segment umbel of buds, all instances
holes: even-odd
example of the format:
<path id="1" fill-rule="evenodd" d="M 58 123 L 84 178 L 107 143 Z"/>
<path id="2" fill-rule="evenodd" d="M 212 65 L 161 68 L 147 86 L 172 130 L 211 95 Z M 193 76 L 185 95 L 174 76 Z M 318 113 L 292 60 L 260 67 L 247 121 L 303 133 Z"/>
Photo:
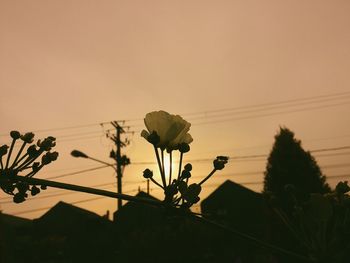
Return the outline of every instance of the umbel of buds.
<path id="1" fill-rule="evenodd" d="M 27 198 L 29 193 L 33 196 L 39 194 L 40 190 L 37 186 L 33 185 L 32 186 L 25 182 L 16 179 L 16 175 L 24 175 L 26 177 L 32 177 L 44 167 L 54 161 L 58 159 L 58 152 L 51 152 L 51 149 L 56 145 L 55 138 L 51 136 L 48 137 L 43 140 L 38 140 L 34 145 L 34 134 L 30 132 L 23 134 L 17 131 L 11 131 L 10 135 L 12 139 L 10 146 L 6 145 L 0 146 L 0 188 L 6 193 L 13 196 L 14 203 L 21 203 Z M 18 151 L 15 155 L 13 152 L 15 145 L 18 141 L 22 142 Z M 45 185 L 40 187 L 42 190 L 46 189 Z"/>
<path id="2" fill-rule="evenodd" d="M 150 180 L 155 184 L 164 190 L 165 197 L 163 202 L 176 206 L 188 208 L 200 200 L 199 195 L 202 189 L 201 185 L 213 175 L 218 170 L 222 170 L 228 161 L 228 157 L 224 156 L 218 156 L 213 162 L 213 170 L 203 180 L 198 183 L 189 184 L 189 179 L 191 178 L 192 166 L 189 162 L 182 168 L 184 154 L 190 151 L 190 144 L 193 140 L 192 136 L 188 133 L 191 125 L 180 116 L 170 114 L 164 111 L 156 111 L 147 114 L 144 120 L 145 125 L 147 129 L 142 131 L 141 136 L 145 138 L 149 143 L 153 145 L 158 165 L 160 175 L 162 183 L 160 183 L 155 180 L 153 173 L 150 169 L 145 169 L 143 173 L 144 178 Z M 177 177 L 172 178 L 173 166 L 172 160 L 174 151 L 179 153 L 179 164 L 177 173 Z M 168 154 L 169 162 L 168 172 L 166 174 L 165 159 L 165 154 Z"/>

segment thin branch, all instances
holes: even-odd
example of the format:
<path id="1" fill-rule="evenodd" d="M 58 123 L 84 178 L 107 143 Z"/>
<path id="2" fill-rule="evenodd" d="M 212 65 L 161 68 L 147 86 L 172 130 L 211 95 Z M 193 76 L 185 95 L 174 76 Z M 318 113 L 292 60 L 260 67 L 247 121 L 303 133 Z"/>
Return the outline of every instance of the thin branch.
<path id="1" fill-rule="evenodd" d="M 214 168 L 202 181 L 198 184 L 201 185 L 211 177 L 217 170 Z"/>
<path id="2" fill-rule="evenodd" d="M 81 186 L 58 182 L 41 179 L 19 176 L 11 177 L 11 179 L 15 181 L 26 182 L 32 185 L 40 185 L 63 189 L 93 194 L 103 196 L 130 201 L 153 205 L 160 207 L 168 207 L 168 205 L 160 201 L 151 199 L 132 196 L 99 189 Z M 190 212 L 191 213 L 185 213 L 199 221 L 209 225 L 214 226 L 241 238 L 249 241 L 254 244 L 271 251 L 287 256 L 292 257 L 299 260 L 303 262 L 316 262 L 309 258 L 284 249 L 273 245 L 243 233 L 202 217 L 199 217 L 198 214 Z M 8 178 L 0 177 L 0 183 L 8 181 Z M 178 209 L 175 206 L 174 209 Z"/>
<path id="3" fill-rule="evenodd" d="M 190 215 L 197 220 L 208 225 L 214 226 L 232 234 L 248 241 L 263 248 L 277 253 L 281 255 L 292 257 L 299 260 L 298 262 L 316 262 L 316 261 L 299 254 L 268 243 L 266 242 L 246 234 L 230 228 L 215 222 L 207 219 L 203 217 L 200 217 L 195 214 L 190 213 Z"/>
<path id="4" fill-rule="evenodd" d="M 76 185 L 58 182 L 47 180 L 28 177 L 20 176 L 15 176 L 10 178 L 16 181 L 26 182 L 32 185 L 40 185 L 69 190 L 83 192 L 98 195 L 119 199 L 143 203 L 160 206 L 165 206 L 161 201 L 144 198 L 137 197 L 113 192 L 109 191 L 103 190 L 87 187 Z M 0 183 L 9 180 L 4 178 L 0 177 Z"/>

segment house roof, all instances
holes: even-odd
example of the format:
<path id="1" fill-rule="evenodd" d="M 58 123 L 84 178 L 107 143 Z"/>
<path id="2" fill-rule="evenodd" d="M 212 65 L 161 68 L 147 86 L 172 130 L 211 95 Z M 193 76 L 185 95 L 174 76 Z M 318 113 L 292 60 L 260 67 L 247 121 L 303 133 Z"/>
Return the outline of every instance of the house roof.
<path id="1" fill-rule="evenodd" d="M 253 191 L 241 185 L 229 180 L 227 180 L 222 184 L 205 199 L 202 201 L 201 206 L 204 205 L 204 206 L 208 203 L 219 201 L 227 202 L 227 200 L 229 200 L 233 198 L 242 197 L 246 198 L 259 199 L 261 198 L 261 194 Z"/>
<path id="2" fill-rule="evenodd" d="M 124 205 L 118 210 L 114 214 L 114 221 L 120 223 L 124 223 L 128 222 L 130 224 L 138 224 L 144 222 L 149 222 L 154 220 L 160 216 L 161 212 L 159 207 L 154 206 L 147 204 L 143 204 L 136 202 L 129 202 Z M 141 191 L 135 196 L 141 198 L 155 200 L 160 200 L 142 191 Z"/>
<path id="3" fill-rule="evenodd" d="M 212 220 L 216 220 L 235 229 L 239 229 L 245 233 L 248 233 L 256 237 L 262 237 L 264 234 L 264 225 L 267 219 L 265 213 L 265 204 L 262 195 L 251 190 L 241 185 L 228 180 L 221 185 L 210 195 L 206 199 L 202 201 L 201 206 L 202 213 Z"/>
<path id="4" fill-rule="evenodd" d="M 55 221 L 58 217 L 65 216 L 75 216 L 87 218 L 95 218 L 97 219 L 102 217 L 99 215 L 88 210 L 69 204 L 62 201 L 60 201 L 37 220 L 47 220 L 54 217 Z"/>
<path id="5" fill-rule="evenodd" d="M 15 216 L 13 215 L 7 214 L 0 212 L 0 224 L 2 225 L 16 227 L 26 226 L 30 226 L 32 224 L 32 220 L 20 217 Z"/>

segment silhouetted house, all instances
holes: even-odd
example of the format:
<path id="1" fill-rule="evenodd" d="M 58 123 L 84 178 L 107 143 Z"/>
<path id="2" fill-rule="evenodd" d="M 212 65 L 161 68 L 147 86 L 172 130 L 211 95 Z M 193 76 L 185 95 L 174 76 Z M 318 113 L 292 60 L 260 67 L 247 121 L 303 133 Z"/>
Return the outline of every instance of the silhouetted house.
<path id="1" fill-rule="evenodd" d="M 104 217 L 102 217 L 92 212 L 75 206 L 64 202 L 60 201 L 43 215 L 39 218 L 34 220 L 35 224 L 41 228 L 45 229 L 49 231 L 64 233 L 71 233 L 77 231 L 88 230 L 93 229 L 96 227 L 104 227 L 112 223 Z"/>
<path id="2" fill-rule="evenodd" d="M 264 200 L 261 194 L 253 191 L 241 185 L 228 180 L 221 185 L 201 203 L 201 211 L 206 217 L 210 219 L 228 226 L 232 228 L 259 238 L 263 238 L 266 236 L 267 214 L 267 208 Z"/>
<path id="3" fill-rule="evenodd" d="M 0 262 L 25 262 L 27 258 L 26 255 L 28 252 L 31 241 L 32 229 L 32 220 L 11 215 L 5 214 L 0 211 Z"/>
<path id="4" fill-rule="evenodd" d="M 199 222 L 192 217 L 181 214 L 174 214 L 174 211 L 159 207 L 142 203 L 132 202 L 128 202 L 114 214 L 114 222 L 122 234 L 123 238 L 118 246 L 120 250 L 118 254 L 122 262 L 165 262 L 169 263 L 176 262 L 189 262 L 193 263 L 198 262 L 234 262 L 237 258 L 237 254 L 233 248 L 224 240 L 219 238 L 221 237 L 216 228 Z M 144 192 L 139 192 L 136 196 L 142 198 L 158 200 Z"/>
<path id="5" fill-rule="evenodd" d="M 133 202 L 128 202 L 115 212 L 113 217 L 114 221 L 118 228 L 128 231 L 135 228 L 139 228 L 150 227 L 155 225 L 159 225 L 164 219 L 164 210 L 156 206 L 143 203 Z M 140 198 L 161 201 L 156 198 L 142 191 L 141 191 L 135 196 Z"/>
<path id="6" fill-rule="evenodd" d="M 42 216 L 34 221 L 36 245 L 37 253 L 34 253 L 38 260 L 44 262 L 108 262 L 115 258 L 115 244 L 118 238 L 117 234 L 114 230 L 115 228 L 113 223 L 107 219 L 92 212 L 63 202 L 59 202 Z"/>

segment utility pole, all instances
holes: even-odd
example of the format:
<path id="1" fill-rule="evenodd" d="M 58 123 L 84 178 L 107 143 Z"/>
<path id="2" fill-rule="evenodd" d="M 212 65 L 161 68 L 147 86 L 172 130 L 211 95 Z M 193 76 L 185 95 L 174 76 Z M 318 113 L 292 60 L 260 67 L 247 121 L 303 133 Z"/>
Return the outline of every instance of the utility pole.
<path id="1" fill-rule="evenodd" d="M 121 135 L 126 132 L 125 131 L 123 127 L 119 125 L 120 124 L 116 121 L 111 122 L 111 123 L 116 130 L 116 134 L 115 135 L 111 135 L 107 134 L 108 139 L 109 138 L 115 143 L 116 147 L 116 151 L 112 150 L 110 154 L 110 157 L 116 161 L 117 192 L 118 194 L 122 194 L 122 178 L 124 167 L 129 164 L 130 164 L 130 160 L 126 155 L 122 155 L 121 152 L 121 148 L 126 146 L 129 144 L 129 140 L 127 139 L 123 141 L 121 139 Z M 118 199 L 117 207 L 118 211 L 122 206 L 122 199 Z"/>

